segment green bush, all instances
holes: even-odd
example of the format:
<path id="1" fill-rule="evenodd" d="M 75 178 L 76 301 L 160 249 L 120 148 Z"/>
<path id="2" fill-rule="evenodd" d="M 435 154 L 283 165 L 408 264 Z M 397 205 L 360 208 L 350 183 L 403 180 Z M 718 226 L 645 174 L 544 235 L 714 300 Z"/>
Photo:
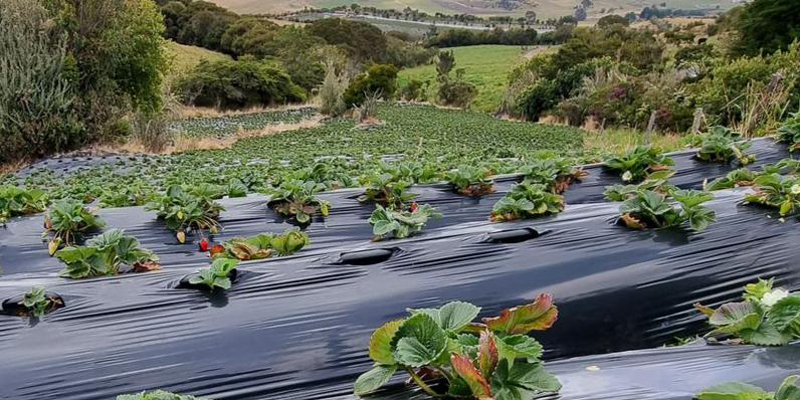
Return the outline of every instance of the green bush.
<path id="1" fill-rule="evenodd" d="M 76 144 L 76 138 L 81 130 L 81 124 L 71 115 L 75 94 L 69 79 L 69 63 L 71 59 L 67 52 L 66 36 L 49 25 L 47 11 L 37 3 L 26 0 L 9 0 L 0 2 L 0 81 L 0 139 L 4 143 L 0 148 L 0 163 L 13 160 L 24 154 L 39 156 L 50 152 L 64 150 Z"/>
<path id="2" fill-rule="evenodd" d="M 131 131 L 123 118 L 130 112 L 158 113 L 162 106 L 161 87 L 167 62 L 161 35 L 164 30 L 163 20 L 155 3 L 149 0 L 129 0 L 110 3 L 103 1 L 33 1 L 10 0 L 0 2 L 0 122 L 0 133 L 3 143 L 0 153 L 0 163 L 24 157 L 38 157 L 69 150 L 99 140 L 117 140 Z"/>
<path id="3" fill-rule="evenodd" d="M 269 63 L 259 61 L 245 57 L 238 61 L 226 60 L 211 62 L 204 61 L 198 65 L 185 77 L 178 84 L 178 89 L 185 103 L 197 106 L 214 107 L 230 109 L 281 104 L 305 101 L 305 95 L 303 90 L 292 82 L 291 78 L 282 70 Z"/>
<path id="4" fill-rule="evenodd" d="M 519 101 L 521 110 L 525 118 L 536 123 L 542 114 L 548 111 L 556 105 L 559 99 L 557 92 L 558 88 L 555 82 L 550 80 L 540 80 L 524 92 Z"/>
<path id="5" fill-rule="evenodd" d="M 397 89 L 397 82 L 398 69 L 392 65 L 374 65 L 365 73 L 356 78 L 347 89 L 344 94 L 344 101 L 348 108 L 361 105 L 368 96 L 375 96 L 376 94 L 385 99 L 391 99 L 394 95 Z"/>

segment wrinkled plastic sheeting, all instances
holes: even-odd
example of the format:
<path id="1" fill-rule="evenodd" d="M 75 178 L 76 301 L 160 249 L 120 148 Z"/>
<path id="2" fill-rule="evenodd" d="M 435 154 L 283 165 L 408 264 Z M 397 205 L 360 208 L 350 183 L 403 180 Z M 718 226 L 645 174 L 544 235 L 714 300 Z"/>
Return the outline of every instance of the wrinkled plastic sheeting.
<path id="1" fill-rule="evenodd" d="M 536 336 L 548 350 L 545 356 L 550 359 L 654 347 L 703 330 L 706 326 L 691 304 L 716 305 L 739 298 L 742 286 L 761 277 L 777 277 L 777 283 L 793 290 L 800 287 L 797 219 L 780 222 L 770 211 L 738 205 L 746 189 L 721 191 L 710 205 L 718 214 L 718 222 L 699 234 L 676 230 L 637 232 L 615 225 L 619 203 L 573 202 L 559 215 L 533 220 L 491 225 L 487 219 L 492 206 L 512 182 L 502 181 L 500 193 L 477 200 L 454 195 L 443 185 L 415 187 L 421 202 L 435 205 L 446 217 L 430 223 L 423 233 L 410 239 L 372 243 L 368 219 L 373 207 L 357 203 L 358 189 L 322 194 L 335 205 L 331 216 L 308 227 L 312 245 L 294 256 L 240 263 L 241 276 L 230 291 L 213 295 L 174 287 L 181 278 L 210 262 L 193 244 L 178 245 L 171 231 L 140 207 L 100 210 L 109 227 L 124 228 L 162 258 L 163 272 L 74 281 L 56 276 L 62 265 L 48 254 L 40 239 L 42 215 L 14 219 L 0 233 L 0 300 L 23 293 L 34 286 L 43 286 L 62 295 L 67 305 L 37 322 L 0 315 L 0 399 L 107 399 L 119 394 L 157 388 L 227 399 L 318 399 L 349 396 L 354 378 L 371 367 L 366 350 L 372 331 L 387 321 L 405 316 L 405 308 L 436 307 L 456 298 L 484 307 L 481 316 L 495 315 L 503 309 L 530 301 L 540 292 L 554 293 L 561 317 L 552 330 Z M 264 197 L 223 200 L 222 224 L 226 227 L 216 240 L 268 231 L 280 232 L 291 226 L 266 209 Z M 697 170 L 682 185 L 694 186 L 716 176 Z M 601 195 L 603 185 L 586 180 L 586 199 Z"/>
<path id="2" fill-rule="evenodd" d="M 0 298 L 11 297 L 39 284 L 62 295 L 67 305 L 35 325 L 24 319 L 0 316 L 0 381 L 0 398 L 27 399 L 108 399 L 120 393 L 160 388 L 221 398 L 262 399 L 297 399 L 330 398 L 332 387 L 350 387 L 356 376 L 371 367 L 366 350 L 372 331 L 383 323 L 404 316 L 406 308 L 436 307 L 456 298 L 483 306 L 482 316 L 496 315 L 504 308 L 528 302 L 541 292 L 553 292 L 561 316 L 552 330 L 536 336 L 548 350 L 547 359 L 653 347 L 705 329 L 705 323 L 691 305 L 696 302 L 714 305 L 738 299 L 743 285 L 758 278 L 776 276 L 779 285 L 800 289 L 800 272 L 795 261 L 800 257 L 798 221 L 770 219 L 766 210 L 737 205 L 745 190 L 721 191 L 710 205 L 718 214 L 718 222 L 699 234 L 673 230 L 637 232 L 613 224 L 619 204 L 607 203 L 574 205 L 558 215 L 538 220 L 493 225 L 484 220 L 446 225 L 407 240 L 370 243 L 366 237 L 311 235 L 317 242 L 296 256 L 240 263 L 241 277 L 230 291 L 210 296 L 198 291 L 173 288 L 180 278 L 209 262 L 192 247 L 162 244 L 163 248 L 187 249 L 165 255 L 164 271 L 74 282 L 55 276 L 57 260 L 46 258 L 40 273 L 26 273 L 25 264 L 13 266 L 18 271 L 0 279 Z M 343 254 L 366 249 L 387 249 L 391 257 L 373 264 L 342 263 Z M 533 228 L 542 234 L 517 243 L 492 241 L 493 232 Z M 263 224 L 263 209 L 242 201 L 241 206 L 259 216 L 226 226 Z M 154 245 L 166 235 L 144 241 Z"/>
<path id="3" fill-rule="evenodd" d="M 740 382 L 752 384 L 770 391 L 776 390 L 787 376 L 800 374 L 800 345 L 771 348 L 758 348 L 750 346 L 708 346 L 701 344 L 674 348 L 665 348 L 576 358 L 547 363 L 546 368 L 556 375 L 563 387 L 558 395 L 542 396 L 542 400 L 692 400 L 695 395 L 712 386 L 729 382 Z M 374 400 L 415 400 L 430 399 L 417 390 L 410 389 L 398 382 L 368 398 Z"/>

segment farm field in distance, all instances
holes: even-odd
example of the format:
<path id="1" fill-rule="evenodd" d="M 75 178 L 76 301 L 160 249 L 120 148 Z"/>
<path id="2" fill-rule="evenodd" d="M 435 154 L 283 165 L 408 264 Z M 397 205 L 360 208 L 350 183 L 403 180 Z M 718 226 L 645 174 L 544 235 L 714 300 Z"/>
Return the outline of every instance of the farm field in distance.
<path id="1" fill-rule="evenodd" d="M 517 46 L 489 45 L 479 45 L 446 49 L 442 50 L 452 50 L 456 59 L 456 69 L 465 69 L 465 80 L 477 86 L 479 93 L 471 108 L 486 112 L 494 112 L 500 104 L 503 94 L 508 82 L 508 75 L 513 69 L 524 61 L 527 53 L 536 49 Z M 431 82 L 428 93 L 430 99 L 436 96 L 436 73 L 434 65 L 426 65 L 404 70 L 399 74 L 399 82 L 401 86 L 412 79 Z"/>
<path id="2" fill-rule="evenodd" d="M 496 162 L 500 159 L 528 159 L 541 150 L 549 150 L 562 155 L 581 156 L 583 149 L 583 133 L 575 128 L 504 121 L 483 113 L 445 110 L 430 106 L 408 106 L 386 105 L 381 107 L 379 117 L 385 124 L 367 129 L 357 128 L 351 119 L 334 119 L 319 127 L 296 130 L 239 140 L 230 148 L 218 150 L 200 150 L 172 155 L 155 155 L 87 160 L 79 157 L 71 169 L 54 162 L 35 165 L 22 174 L 0 177 L 0 185 L 21 183 L 30 188 L 46 188 L 52 198 L 70 197 L 80 193 L 86 201 L 99 199 L 102 206 L 129 206 L 173 184 L 207 184 L 227 185 L 234 179 L 243 182 L 252 193 L 297 171 L 314 166 L 317 161 L 340 159 L 331 165 L 353 178 L 379 170 L 383 157 L 404 159 L 429 166 L 439 173 L 473 162 Z M 224 131 L 222 118 L 211 118 L 212 129 L 206 129 L 199 119 L 184 121 L 182 125 L 190 137 L 215 136 Z M 298 121 L 297 112 L 278 111 L 272 117 L 264 113 L 256 114 L 263 125 Z M 495 166 L 501 172 L 514 172 L 515 162 L 504 161 Z M 248 128 L 259 129 L 250 121 Z M 250 118 L 246 115 L 227 119 Z"/>
<path id="3" fill-rule="evenodd" d="M 211 0 L 215 3 L 239 13 L 279 13 L 302 10 L 306 7 L 325 8 L 354 4 L 379 8 L 401 10 L 408 7 L 432 14 L 438 13 L 449 14 L 469 14 L 481 16 L 524 16 L 527 11 L 534 11 L 542 18 L 555 18 L 566 15 L 570 15 L 576 2 L 572 0 L 540 0 L 535 2 L 536 6 L 532 6 L 527 2 L 519 2 L 518 7 L 510 10 L 498 7 L 496 2 L 481 0 L 368 0 L 364 1 L 342 0 L 296 0 L 292 1 L 270 0 Z M 616 13 L 638 12 L 654 3 L 641 0 L 595 0 L 589 16 L 598 15 L 600 10 L 612 8 L 618 10 Z M 726 10 L 738 4 L 731 1 L 719 0 L 665 0 L 657 4 L 664 3 L 666 8 L 697 9 L 715 9 Z"/>

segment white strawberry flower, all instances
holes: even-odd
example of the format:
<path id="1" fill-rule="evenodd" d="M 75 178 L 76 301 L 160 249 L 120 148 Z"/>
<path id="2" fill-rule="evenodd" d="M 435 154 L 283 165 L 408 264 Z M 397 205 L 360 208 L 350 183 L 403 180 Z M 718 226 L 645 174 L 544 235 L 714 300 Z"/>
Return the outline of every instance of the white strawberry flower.
<path id="1" fill-rule="evenodd" d="M 631 181 L 633 178 L 633 176 L 631 172 L 630 171 L 626 171 L 622 176 L 622 180 L 626 182 Z"/>
<path id="2" fill-rule="evenodd" d="M 796 195 L 800 195 L 800 184 L 795 184 L 790 189 L 792 194 Z"/>
<path id="3" fill-rule="evenodd" d="M 776 289 L 766 294 L 762 297 L 761 302 L 765 307 L 771 307 L 781 300 L 789 296 L 789 292 L 783 289 Z"/>

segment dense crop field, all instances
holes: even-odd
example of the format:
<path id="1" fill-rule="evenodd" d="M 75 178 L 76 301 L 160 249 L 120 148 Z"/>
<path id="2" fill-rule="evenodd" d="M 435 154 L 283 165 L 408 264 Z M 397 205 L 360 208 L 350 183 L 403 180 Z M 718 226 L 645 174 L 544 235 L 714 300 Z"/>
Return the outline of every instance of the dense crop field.
<path id="1" fill-rule="evenodd" d="M 251 191 L 257 191 L 301 169 L 313 166 L 316 161 L 325 160 L 335 169 L 354 177 L 376 170 L 383 159 L 416 161 L 442 172 L 464 163 L 497 161 L 498 172 L 513 172 L 517 161 L 500 159 L 529 158 L 540 150 L 550 150 L 563 154 L 579 155 L 583 145 L 583 136 L 580 130 L 567 127 L 539 125 L 497 120 L 486 114 L 444 110 L 426 106 L 384 106 L 379 113 L 384 125 L 367 129 L 356 128 L 351 120 L 335 120 L 318 127 L 241 140 L 230 149 L 197 151 L 167 156 L 142 156 L 49 160 L 18 173 L 0 178 L 0 184 L 21 182 L 28 187 L 44 188 L 53 198 L 78 197 L 87 202 L 98 199 L 103 206 L 124 206 L 144 203 L 154 192 L 176 183 L 228 185 L 237 178 Z"/>
<path id="2" fill-rule="evenodd" d="M 184 119 L 173 122 L 170 126 L 170 130 L 191 137 L 207 137 L 212 136 L 221 138 L 232 135 L 241 130 L 258 130 L 270 125 L 281 123 L 297 123 L 315 114 L 317 109 L 309 107 L 293 110 L 260 112 L 217 117 Z"/>
<path id="3" fill-rule="evenodd" d="M 465 68 L 465 80 L 477 86 L 479 93 L 472 107 L 477 110 L 487 112 L 494 112 L 500 104 L 502 96 L 507 84 L 509 73 L 520 63 L 524 61 L 525 50 L 518 46 L 483 45 L 477 46 L 461 47 L 443 50 L 452 50 L 456 58 L 456 69 Z M 400 71 L 400 86 L 409 80 L 414 79 L 424 81 L 428 80 L 432 83 L 428 94 L 430 98 L 434 97 L 436 92 L 436 74 L 434 65 L 427 65 Z"/>

